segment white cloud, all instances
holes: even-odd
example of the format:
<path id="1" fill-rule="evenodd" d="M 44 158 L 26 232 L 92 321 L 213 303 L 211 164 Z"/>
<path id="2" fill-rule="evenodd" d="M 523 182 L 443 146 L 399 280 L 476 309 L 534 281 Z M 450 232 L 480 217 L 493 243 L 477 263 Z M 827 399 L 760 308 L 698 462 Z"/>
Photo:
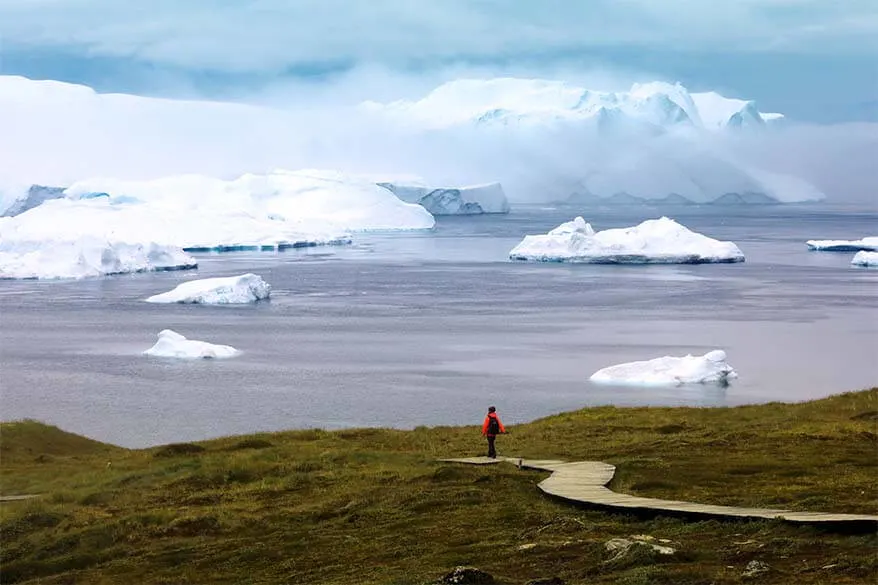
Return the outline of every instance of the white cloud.
<path id="1" fill-rule="evenodd" d="M 237 72 L 273 72 L 292 67 L 326 63 L 368 63 L 405 64 L 444 60 L 493 59 L 520 55 L 561 54 L 599 48 L 628 46 L 699 51 L 766 51 L 874 53 L 878 48 L 878 3 L 868 0 L 829 2 L 822 0 L 727 0 L 723 2 L 631 0 L 543 0 L 539 2 L 500 0 L 243 0 L 153 0 L 149 2 L 121 2 L 117 0 L 0 0 L 0 40 L 5 46 L 49 48 L 85 55 L 130 58 L 163 66 Z"/>

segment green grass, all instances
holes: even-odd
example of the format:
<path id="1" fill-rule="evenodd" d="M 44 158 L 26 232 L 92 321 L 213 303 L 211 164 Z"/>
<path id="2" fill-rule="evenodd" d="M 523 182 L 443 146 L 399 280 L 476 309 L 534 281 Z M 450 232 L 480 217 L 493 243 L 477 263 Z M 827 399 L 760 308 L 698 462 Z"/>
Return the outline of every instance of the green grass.
<path id="1" fill-rule="evenodd" d="M 845 535 L 774 522 L 694 522 L 663 517 L 648 519 L 581 509 L 546 498 L 534 487 L 547 474 L 517 470 L 513 465 L 474 467 L 437 462 L 437 458 L 479 454 L 485 449 L 477 427 L 419 428 L 413 431 L 362 429 L 331 432 L 312 430 L 253 435 L 133 451 L 103 444 L 32 421 L 0 424 L 0 494 L 39 493 L 38 499 L 0 504 L 0 580 L 4 583 L 201 583 L 418 584 L 434 580 L 458 564 L 476 565 L 508 585 L 557 574 L 568 583 L 687 584 L 745 583 L 742 573 L 749 560 L 766 561 L 773 570 L 754 582 L 817 584 L 874 583 L 878 578 L 877 535 Z M 639 495 L 722 504 L 870 514 L 878 513 L 878 388 L 800 404 L 772 404 L 731 408 L 591 408 L 517 426 L 497 440 L 500 453 L 525 457 L 607 461 L 619 467 L 612 488 Z M 637 534 L 670 539 L 679 552 L 669 557 L 638 553 L 610 563 L 605 541 Z"/>

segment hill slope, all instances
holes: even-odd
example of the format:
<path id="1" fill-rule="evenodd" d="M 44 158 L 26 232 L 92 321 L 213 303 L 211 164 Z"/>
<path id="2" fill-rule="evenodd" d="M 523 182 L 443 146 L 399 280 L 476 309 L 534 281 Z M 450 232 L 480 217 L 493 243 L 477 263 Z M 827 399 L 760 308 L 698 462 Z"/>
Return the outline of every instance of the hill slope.
<path id="1" fill-rule="evenodd" d="M 365 429 L 330 432 L 315 430 L 256 435 L 129 451 L 62 436 L 72 446 L 47 455 L 40 453 L 60 431 L 31 422 L 0 425 L 2 493 L 18 490 L 45 494 L 40 499 L 0 505 L 2 582 L 175 583 L 425 583 L 464 563 L 493 573 L 500 583 L 522 583 L 538 577 L 560 576 L 568 583 L 739 583 L 751 560 L 771 566 L 759 583 L 865 583 L 878 577 L 877 535 L 839 535 L 769 522 L 693 522 L 659 517 L 648 519 L 577 509 L 542 497 L 534 485 L 546 475 L 508 467 L 472 468 L 437 462 L 436 458 L 478 454 L 484 447 L 475 427 L 418 428 L 413 431 Z M 801 510 L 876 513 L 878 388 L 802 404 L 772 404 L 731 408 L 591 408 L 516 426 L 497 441 L 501 454 L 546 458 L 603 460 L 618 465 L 616 491 L 710 503 L 781 507 Z M 610 539 L 642 534 L 668 539 L 676 554 L 637 553 L 614 559 L 604 546 Z"/>

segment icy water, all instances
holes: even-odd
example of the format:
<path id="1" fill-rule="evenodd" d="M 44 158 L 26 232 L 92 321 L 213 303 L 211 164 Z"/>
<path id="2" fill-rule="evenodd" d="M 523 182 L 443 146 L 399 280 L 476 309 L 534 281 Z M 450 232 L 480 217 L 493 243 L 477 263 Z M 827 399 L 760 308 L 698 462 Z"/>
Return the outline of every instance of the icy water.
<path id="1" fill-rule="evenodd" d="M 145 274 L 75 282 L 0 282 L 0 419 L 31 417 L 108 442 L 134 447 L 259 431 L 320 427 L 478 424 L 488 404 L 496 404 L 505 422 L 512 424 L 590 405 L 730 405 L 778 400 L 798 401 L 878 384 L 878 271 L 850 267 L 851 253 L 809 253 L 803 242 L 811 238 L 857 238 L 878 232 L 878 212 L 815 206 L 730 209 L 626 209 L 590 211 L 585 216 L 597 229 L 624 226 L 664 213 L 709 236 L 736 241 L 748 258 L 745 264 L 681 266 L 611 266 L 510 263 L 506 255 L 525 233 L 542 233 L 582 211 L 569 208 L 517 208 L 508 216 L 441 219 L 434 233 L 358 236 L 354 246 L 267 253 L 203 255 L 198 272 Z M 741 376 L 728 387 L 635 388 L 592 385 L 587 378 L 600 367 L 666 355 L 700 354 L 721 347 Z M 191 278 L 239 274 L 252 270 L 273 285 L 272 301 L 244 307 L 172 306 L 147 304 L 141 300 Z M 231 360 L 183 363 L 140 356 L 164 327 L 195 339 L 233 345 L 244 353 Z"/>

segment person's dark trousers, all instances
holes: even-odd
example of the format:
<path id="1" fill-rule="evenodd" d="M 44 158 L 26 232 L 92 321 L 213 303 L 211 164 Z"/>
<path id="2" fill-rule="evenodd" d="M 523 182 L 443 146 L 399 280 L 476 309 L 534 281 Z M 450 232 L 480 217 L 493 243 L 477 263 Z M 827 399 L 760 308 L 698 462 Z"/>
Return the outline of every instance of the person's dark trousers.
<path id="1" fill-rule="evenodd" d="M 487 435 L 488 447 L 488 458 L 496 458 L 495 441 L 496 436 Z"/>

